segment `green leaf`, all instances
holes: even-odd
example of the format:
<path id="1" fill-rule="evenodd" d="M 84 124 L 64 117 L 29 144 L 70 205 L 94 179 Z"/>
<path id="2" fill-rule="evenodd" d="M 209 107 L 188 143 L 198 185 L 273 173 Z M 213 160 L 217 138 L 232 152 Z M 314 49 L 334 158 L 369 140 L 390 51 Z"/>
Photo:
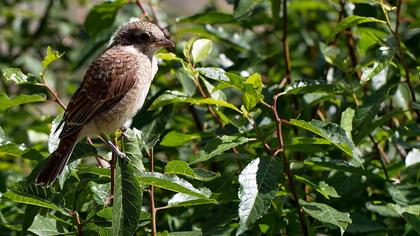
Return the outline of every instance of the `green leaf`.
<path id="1" fill-rule="evenodd" d="M 335 85 L 329 84 L 328 84 L 324 81 L 310 80 L 306 80 L 308 81 L 297 81 L 286 87 L 284 92 L 280 93 L 283 95 L 296 94 L 318 93 L 336 94 L 340 94 L 343 93 L 343 89 Z"/>
<path id="2" fill-rule="evenodd" d="M 102 184 L 95 183 L 90 181 L 88 185 L 90 190 L 91 191 L 93 200 L 98 204 L 102 206 L 106 205 L 108 203 L 110 190 L 111 188 L 110 183 Z"/>
<path id="3" fill-rule="evenodd" d="M 0 93 L 0 111 L 3 111 L 11 107 L 29 103 L 40 102 L 45 101 L 46 97 L 44 94 L 40 94 L 28 95 L 24 94 L 18 95 L 11 99 L 4 93 Z"/>
<path id="4" fill-rule="evenodd" d="M 310 215 L 314 218 L 324 223 L 326 223 L 334 225 L 340 228 L 341 234 L 342 236 L 348 225 L 352 223 L 352 221 L 348 212 L 341 212 L 325 204 L 313 202 L 307 202 L 303 200 L 300 199 L 299 202 L 305 212 Z"/>
<path id="5" fill-rule="evenodd" d="M 259 102 L 263 100 L 264 97 L 261 94 L 263 86 L 262 82 L 261 77 L 259 74 L 255 73 L 247 78 L 245 81 L 245 85 L 244 86 L 250 85 L 252 86 L 252 90 L 251 91 L 245 90 L 245 91 L 242 98 L 243 102 L 244 105 L 247 111 L 251 111 Z"/>
<path id="6" fill-rule="evenodd" d="M 192 98 L 183 93 L 182 93 L 178 91 L 167 91 L 167 92 L 158 97 L 153 103 L 150 107 L 152 110 L 165 105 L 177 103 L 187 103 L 195 105 L 217 105 L 229 108 L 236 111 L 240 113 L 242 113 L 238 108 L 234 106 L 234 105 L 222 100 L 218 100 L 210 98 Z"/>
<path id="7" fill-rule="evenodd" d="M 202 199 L 209 199 L 210 194 L 208 192 L 197 189 L 187 181 L 178 177 L 174 175 L 166 175 L 156 172 L 153 173 L 147 172 L 137 178 L 141 181 L 140 182 L 151 185 L 161 188 L 176 192 L 181 193 L 187 194 Z"/>
<path id="8" fill-rule="evenodd" d="M 41 215 L 37 215 L 34 220 L 33 223 L 28 230 L 33 233 L 37 235 L 43 236 L 52 235 L 57 235 L 61 233 L 58 231 L 56 226 L 57 224 L 56 220 L 50 217 L 45 217 Z"/>
<path id="9" fill-rule="evenodd" d="M 340 125 L 346 132 L 350 139 L 351 139 L 352 127 L 353 118 L 355 113 L 354 109 L 353 109 L 350 107 L 349 107 L 342 113 Z"/>
<path id="10" fill-rule="evenodd" d="M 47 51 L 47 53 L 42 62 L 43 68 L 46 69 L 50 64 L 64 55 L 64 53 L 61 53 L 61 54 L 57 51 L 53 51 L 50 46 L 48 46 Z"/>
<path id="11" fill-rule="evenodd" d="M 225 73 L 226 73 L 222 68 L 210 67 L 199 67 L 195 69 L 201 74 L 210 79 L 216 80 L 219 81 L 229 81 L 229 79 L 226 75 Z"/>
<path id="12" fill-rule="evenodd" d="M 62 212 L 62 213 L 67 214 L 64 210 L 55 204 L 49 201 L 33 196 L 28 196 L 24 193 L 16 192 L 10 190 L 3 194 L 3 197 L 5 197 L 15 202 L 31 205 L 42 207 Z"/>
<path id="13" fill-rule="evenodd" d="M 201 61 L 207 57 L 211 53 L 212 49 L 212 41 L 208 39 L 196 39 L 192 45 L 191 51 L 191 55 L 194 63 L 197 63 Z"/>
<path id="14" fill-rule="evenodd" d="M 261 0 L 240 0 L 242 1 L 237 1 L 237 4 L 235 4 L 234 15 L 235 18 L 239 18 L 244 16 L 250 12 L 255 8 L 255 6 L 261 2 Z"/>
<path id="15" fill-rule="evenodd" d="M 355 146 L 352 141 L 344 130 L 335 123 L 328 123 L 317 120 L 313 120 L 310 122 L 303 121 L 301 120 L 291 119 L 290 124 L 303 128 L 313 133 L 318 135 L 327 140 L 333 144 L 353 159 L 351 163 L 357 167 L 362 165 L 362 162 L 357 151 Z"/>
<path id="16" fill-rule="evenodd" d="M 326 199 L 330 199 L 330 197 L 338 198 L 341 196 L 339 196 L 334 188 L 323 181 L 320 181 L 318 185 L 317 185 L 306 178 L 303 177 L 298 175 L 295 175 L 296 180 L 302 183 L 310 186 L 318 192 L 322 194 Z"/>
<path id="17" fill-rule="evenodd" d="M 228 150 L 248 142 L 251 140 L 247 138 L 242 136 L 229 136 L 225 135 L 223 136 L 214 138 L 208 142 L 207 143 L 200 151 L 197 159 L 191 162 L 190 164 L 193 164 L 206 161 L 218 155 L 219 155 Z"/>
<path id="18" fill-rule="evenodd" d="M 341 20 L 337 26 L 335 28 L 331 36 L 332 37 L 348 28 L 350 28 L 356 25 L 362 24 L 365 23 L 370 23 L 372 22 L 386 24 L 386 22 L 372 17 L 366 17 L 354 15 L 350 16 L 349 16 Z"/>
<path id="19" fill-rule="evenodd" d="M 93 6 L 88 14 L 84 23 L 84 26 L 89 35 L 94 38 L 98 35 L 103 31 L 107 29 L 112 25 L 119 10 L 122 6 L 128 2 L 127 0 L 117 0 L 113 1 L 105 1 Z"/>
<path id="20" fill-rule="evenodd" d="M 310 137 L 294 137 L 290 140 L 286 140 L 285 143 L 285 149 L 289 151 L 306 152 L 321 152 L 325 151 L 325 147 L 319 147 L 316 145 L 329 145 L 332 143 L 327 140 L 322 138 Z"/>
<path id="21" fill-rule="evenodd" d="M 183 207 L 208 204 L 218 204 L 218 202 L 214 199 L 206 199 L 200 198 L 186 194 L 181 193 L 177 193 L 168 201 L 167 208 L 182 207 Z M 201 191 L 206 191 L 205 189 L 201 189 Z"/>
<path id="22" fill-rule="evenodd" d="M 157 58 L 168 61 L 172 61 L 173 60 L 178 61 L 182 60 L 182 59 L 178 57 L 173 53 L 158 53 L 156 56 Z"/>
<path id="23" fill-rule="evenodd" d="M 361 78 L 360 83 L 363 84 L 377 76 L 382 75 L 380 74 L 385 73 L 381 76 L 386 76 L 387 69 L 389 65 L 393 59 L 395 55 L 395 50 L 393 50 L 388 47 L 381 47 L 375 58 L 374 62 L 372 67 L 368 67 L 362 68 L 362 74 Z"/>
<path id="24" fill-rule="evenodd" d="M 4 68 L 6 69 L 2 69 L 2 74 L 6 81 L 11 81 L 16 84 L 19 84 L 30 83 L 34 82 L 32 77 L 26 75 L 18 68 Z"/>
<path id="25" fill-rule="evenodd" d="M 214 173 L 214 172 L 203 169 L 196 168 L 192 169 L 188 164 L 189 163 L 179 160 L 175 160 L 167 163 L 165 167 L 165 174 L 172 174 L 183 175 L 190 178 L 195 179 L 202 181 L 211 181 L 221 176 L 219 173 Z"/>
<path id="26" fill-rule="evenodd" d="M 264 158 L 257 158 L 252 161 L 244 168 L 239 176 L 238 181 L 240 185 L 240 188 L 238 192 L 238 196 L 240 201 L 239 206 L 239 227 L 235 235 L 237 235 L 244 233 L 248 227 L 265 214 L 271 205 L 271 201 L 275 198 L 277 192 L 278 184 L 281 183 L 283 176 L 281 162 L 279 158 L 262 157 Z"/>
<path id="27" fill-rule="evenodd" d="M 234 17 L 230 14 L 220 12 L 216 12 L 212 11 L 213 12 L 206 12 L 197 14 L 192 16 L 178 18 L 177 17 L 176 22 L 181 23 L 204 24 L 214 24 L 229 23 L 234 22 Z"/>
<path id="28" fill-rule="evenodd" d="M 406 206 L 404 207 L 397 204 L 388 204 L 391 205 L 404 219 L 404 220 L 410 224 L 419 235 L 420 233 L 420 205 L 416 205 Z"/>
<path id="29" fill-rule="evenodd" d="M 115 177 L 115 188 L 112 221 L 112 235 L 133 235 L 137 228 L 140 218 L 142 203 L 143 192 L 145 188 L 145 184 L 136 177 L 144 173 L 144 167 L 142 163 L 142 150 L 145 146 L 140 130 L 134 129 L 129 129 L 124 132 L 123 145 L 122 149 L 126 155 L 128 160 L 118 159 Z"/>
<path id="30" fill-rule="evenodd" d="M 202 137 L 198 134 L 189 134 L 181 133 L 176 131 L 172 131 L 165 135 L 160 144 L 162 146 L 174 147 L 181 146 L 184 144 L 193 140 L 199 139 Z"/>

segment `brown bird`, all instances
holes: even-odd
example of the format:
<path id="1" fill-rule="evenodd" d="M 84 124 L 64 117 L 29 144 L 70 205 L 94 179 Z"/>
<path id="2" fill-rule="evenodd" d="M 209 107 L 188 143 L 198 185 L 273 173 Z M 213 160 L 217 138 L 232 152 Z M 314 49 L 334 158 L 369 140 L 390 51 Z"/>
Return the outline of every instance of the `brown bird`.
<path id="1" fill-rule="evenodd" d="M 118 30 L 106 51 L 92 62 L 87 71 L 80 86 L 71 98 L 58 129 L 64 124 L 63 128 L 59 136 L 60 140 L 58 147 L 51 155 L 36 178 L 36 183 L 40 185 L 49 185 L 55 181 L 69 160 L 75 145 L 78 141 L 87 136 L 98 135 L 104 138 L 106 133 L 114 132 L 123 126 L 126 121 L 134 116 L 143 104 L 154 76 L 158 70 L 155 54 L 161 47 L 174 47 L 174 43 L 167 38 L 159 27 L 150 22 L 134 21 L 124 25 Z M 122 156 L 122 154 L 108 141 L 113 151 Z"/>

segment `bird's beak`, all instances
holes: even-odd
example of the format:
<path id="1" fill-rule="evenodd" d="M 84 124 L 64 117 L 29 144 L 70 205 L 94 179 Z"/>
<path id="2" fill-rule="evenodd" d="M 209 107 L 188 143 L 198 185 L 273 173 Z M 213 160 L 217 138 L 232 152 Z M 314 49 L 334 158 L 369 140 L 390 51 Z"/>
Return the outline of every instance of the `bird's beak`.
<path id="1" fill-rule="evenodd" d="M 175 47 L 175 44 L 170 40 L 166 38 L 164 38 L 156 42 L 156 45 L 160 47 Z"/>

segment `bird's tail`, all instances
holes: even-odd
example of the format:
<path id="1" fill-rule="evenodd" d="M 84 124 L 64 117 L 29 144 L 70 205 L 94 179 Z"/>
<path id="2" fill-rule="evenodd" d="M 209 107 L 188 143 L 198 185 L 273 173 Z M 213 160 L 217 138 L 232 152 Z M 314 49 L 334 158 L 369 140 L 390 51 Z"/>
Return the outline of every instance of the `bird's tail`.
<path id="1" fill-rule="evenodd" d="M 49 157 L 47 161 L 44 165 L 42 169 L 38 174 L 36 180 L 36 184 L 44 186 L 48 186 L 54 182 L 60 174 L 66 165 L 73 151 L 75 145 L 77 141 L 78 135 L 79 132 L 76 132 L 66 137 L 63 137 L 60 141 L 58 147 Z"/>

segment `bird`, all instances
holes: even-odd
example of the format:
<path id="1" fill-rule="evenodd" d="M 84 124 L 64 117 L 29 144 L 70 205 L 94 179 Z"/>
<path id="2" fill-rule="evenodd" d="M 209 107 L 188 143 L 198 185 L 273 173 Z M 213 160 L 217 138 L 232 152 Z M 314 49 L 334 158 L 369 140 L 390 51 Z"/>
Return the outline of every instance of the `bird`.
<path id="1" fill-rule="evenodd" d="M 95 58 L 87 69 L 80 86 L 71 97 L 62 119 L 55 132 L 62 126 L 63 127 L 59 136 L 60 141 L 56 150 L 52 152 L 36 177 L 35 184 L 43 186 L 48 186 L 55 182 L 68 162 L 76 143 L 87 136 L 98 135 L 105 138 L 107 133 L 114 132 L 122 127 L 126 121 L 132 118 L 142 106 L 149 90 L 150 85 L 158 69 L 158 64 L 155 55 L 159 49 L 166 47 L 175 47 L 174 43 L 166 37 L 163 31 L 156 24 L 146 21 L 137 20 L 122 25 L 116 32 L 109 45 L 102 54 Z M 123 155 L 108 139 L 107 141 L 113 152 L 119 155 Z"/>

